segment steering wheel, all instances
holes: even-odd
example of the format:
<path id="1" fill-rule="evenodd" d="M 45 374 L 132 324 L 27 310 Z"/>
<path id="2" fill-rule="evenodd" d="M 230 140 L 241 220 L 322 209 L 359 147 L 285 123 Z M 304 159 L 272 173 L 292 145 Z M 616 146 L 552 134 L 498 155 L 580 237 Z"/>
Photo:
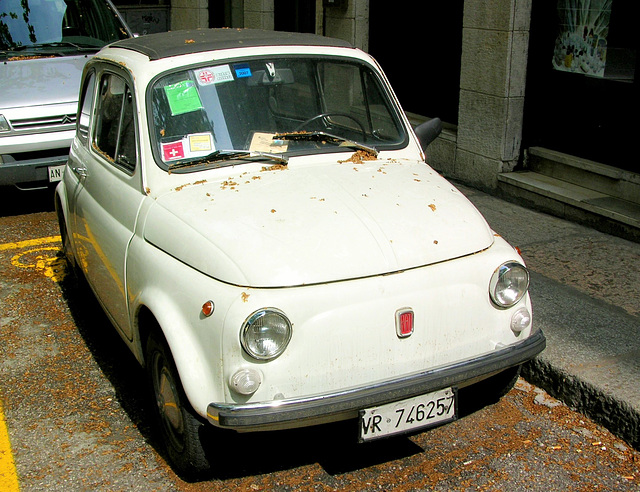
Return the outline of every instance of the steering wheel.
<path id="1" fill-rule="evenodd" d="M 363 142 L 366 140 L 366 133 L 364 127 L 359 120 L 352 116 L 346 113 L 336 112 L 326 112 L 318 114 L 306 120 L 297 126 L 294 131 L 295 132 L 302 130 L 305 127 L 316 120 L 332 116 L 337 116 L 344 117 L 351 120 L 356 123 L 362 135 Z"/>

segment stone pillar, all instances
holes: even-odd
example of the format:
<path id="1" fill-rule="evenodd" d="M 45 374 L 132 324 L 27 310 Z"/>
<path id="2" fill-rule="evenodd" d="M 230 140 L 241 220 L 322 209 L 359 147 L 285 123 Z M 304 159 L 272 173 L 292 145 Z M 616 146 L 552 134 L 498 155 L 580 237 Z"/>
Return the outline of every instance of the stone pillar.
<path id="1" fill-rule="evenodd" d="M 464 9 L 459 111 L 455 164 L 455 177 L 485 189 L 496 189 L 498 173 L 512 171 L 519 158 L 521 143 L 529 33 L 532 0 L 465 0 Z"/>
<path id="2" fill-rule="evenodd" d="M 171 0 L 170 19 L 170 30 L 205 28 L 209 27 L 208 0 Z"/>
<path id="3" fill-rule="evenodd" d="M 335 6 L 330 2 L 318 2 L 317 5 L 323 5 L 323 11 L 317 10 L 317 16 L 322 15 L 323 25 L 324 25 L 323 32 L 317 32 L 329 37 L 341 39 L 350 42 L 356 47 L 366 51 L 368 50 L 369 36 L 369 0 L 346 0 L 335 2 Z"/>
<path id="4" fill-rule="evenodd" d="M 274 0 L 244 0 L 244 27 L 253 29 L 274 30 Z"/>

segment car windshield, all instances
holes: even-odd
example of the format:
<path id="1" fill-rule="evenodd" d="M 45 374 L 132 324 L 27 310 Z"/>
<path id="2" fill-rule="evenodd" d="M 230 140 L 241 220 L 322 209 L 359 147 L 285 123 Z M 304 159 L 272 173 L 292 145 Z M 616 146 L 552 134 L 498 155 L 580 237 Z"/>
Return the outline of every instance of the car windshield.
<path id="1" fill-rule="evenodd" d="M 406 144 L 407 137 L 395 106 L 375 73 L 365 63 L 341 58 L 288 57 L 271 57 L 177 71 L 159 78 L 152 86 L 150 127 L 156 160 L 162 168 L 188 170 L 204 165 L 221 166 L 240 158 L 271 158 L 275 155 L 284 157 L 319 152 L 344 151 L 344 147 L 372 151 L 400 148 Z"/>
<path id="2" fill-rule="evenodd" d="M 51 51 L 58 52 L 88 47 L 94 51 L 111 42 L 126 38 L 128 34 L 112 9 L 104 0 L 0 0 L 0 51 L 16 51 L 23 55 Z"/>

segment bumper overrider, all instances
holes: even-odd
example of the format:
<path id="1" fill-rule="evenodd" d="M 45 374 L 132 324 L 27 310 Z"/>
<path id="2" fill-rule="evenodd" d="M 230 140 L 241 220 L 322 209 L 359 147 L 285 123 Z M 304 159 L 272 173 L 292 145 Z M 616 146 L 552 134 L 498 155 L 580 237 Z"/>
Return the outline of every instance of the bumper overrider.
<path id="1" fill-rule="evenodd" d="M 359 410 L 409 398 L 452 386 L 467 386 L 499 372 L 526 362 L 542 352 L 546 346 L 546 338 L 540 330 L 523 341 L 488 354 L 472 359 L 386 381 L 333 393 L 316 395 L 306 397 L 244 404 L 209 403 L 207 414 L 209 422 L 215 426 L 240 431 L 253 431 L 283 429 L 358 417 Z"/>

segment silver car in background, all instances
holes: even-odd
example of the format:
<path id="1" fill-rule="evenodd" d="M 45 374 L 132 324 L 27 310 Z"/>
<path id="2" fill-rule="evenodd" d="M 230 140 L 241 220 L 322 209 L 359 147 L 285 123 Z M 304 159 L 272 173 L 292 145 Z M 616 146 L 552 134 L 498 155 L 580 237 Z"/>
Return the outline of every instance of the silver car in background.
<path id="1" fill-rule="evenodd" d="M 133 36 L 110 0 L 43 0 L 27 3 L 20 0 L 1 0 L 0 5 L 0 185 L 14 185 L 21 189 L 41 188 L 60 180 L 75 131 L 75 127 L 80 78 L 85 62 L 106 44 Z"/>

